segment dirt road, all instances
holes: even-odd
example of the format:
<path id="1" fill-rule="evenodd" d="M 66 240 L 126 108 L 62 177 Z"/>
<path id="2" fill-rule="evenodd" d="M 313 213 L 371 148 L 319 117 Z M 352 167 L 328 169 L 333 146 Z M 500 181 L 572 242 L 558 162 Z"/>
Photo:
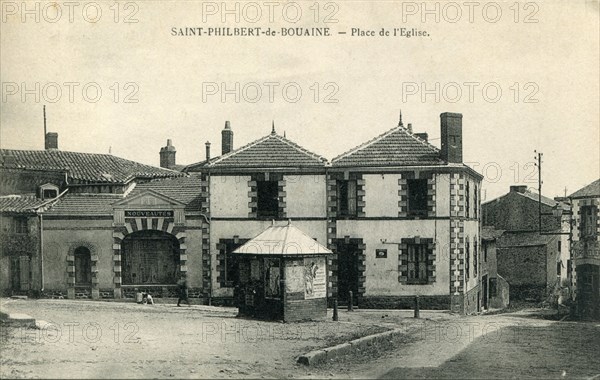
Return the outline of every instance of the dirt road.
<path id="1" fill-rule="evenodd" d="M 28 314 L 52 323 L 42 330 L 3 327 L 0 364 L 1 378 L 108 378 L 112 377 L 127 378 L 368 378 L 493 377 L 555 377 L 565 372 L 567 377 L 590 376 L 600 372 L 597 355 L 600 350 L 600 324 L 557 322 L 534 318 L 529 313 L 519 313 L 470 317 L 460 317 L 441 312 L 421 312 L 423 319 L 413 320 L 411 311 L 340 311 L 340 322 L 326 321 L 288 324 L 235 319 L 236 309 L 199 306 L 177 308 L 173 305 L 145 306 L 127 303 L 59 300 L 3 300 L 0 304 L 3 310 Z M 391 328 L 402 328 L 406 334 L 360 353 L 316 367 L 307 367 L 296 364 L 297 356 L 312 349 L 325 347 Z"/>

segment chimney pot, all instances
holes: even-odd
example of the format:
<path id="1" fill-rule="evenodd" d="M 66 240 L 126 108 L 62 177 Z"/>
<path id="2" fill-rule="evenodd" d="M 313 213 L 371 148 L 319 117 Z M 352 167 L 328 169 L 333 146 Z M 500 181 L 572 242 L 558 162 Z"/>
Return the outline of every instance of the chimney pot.
<path id="1" fill-rule="evenodd" d="M 231 130 L 230 123 L 231 122 L 227 121 L 226 120 L 224 129 L 222 131 L 222 153 L 223 155 L 228 153 L 232 151 L 233 149 L 233 131 Z"/>
<path id="2" fill-rule="evenodd" d="M 210 159 L 210 146 L 211 144 L 208 140 L 205 144 L 206 148 L 206 161 L 209 161 Z"/>
<path id="3" fill-rule="evenodd" d="M 462 144 L 462 114 L 458 113 L 449 113 L 447 112 L 440 115 L 441 129 L 441 143 L 440 158 L 447 163 L 463 163 Z"/>
<path id="4" fill-rule="evenodd" d="M 407 127 L 408 132 L 412 134 L 412 123 L 409 123 L 408 122 Z"/>

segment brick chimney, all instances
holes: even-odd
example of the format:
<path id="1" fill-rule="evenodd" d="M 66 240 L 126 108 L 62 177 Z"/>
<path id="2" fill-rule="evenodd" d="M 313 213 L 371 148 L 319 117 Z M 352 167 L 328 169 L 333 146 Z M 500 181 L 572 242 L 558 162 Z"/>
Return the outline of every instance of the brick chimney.
<path id="1" fill-rule="evenodd" d="M 428 133 L 424 132 L 420 133 L 415 133 L 414 135 L 422 140 L 426 141 L 427 143 L 428 139 Z"/>
<path id="2" fill-rule="evenodd" d="M 171 169 L 176 166 L 176 148 L 172 144 L 172 139 L 167 139 L 167 145 L 161 148 L 159 153 L 160 157 L 160 167 L 164 168 Z"/>
<path id="3" fill-rule="evenodd" d="M 210 146 L 211 144 L 208 140 L 205 144 L 206 150 L 206 161 L 209 161 L 211 157 L 210 156 Z"/>
<path id="4" fill-rule="evenodd" d="M 446 113 L 448 112 L 440 114 L 441 130 L 441 145 L 440 158 L 448 163 L 463 163 L 462 134 L 462 114 L 456 113 Z"/>
<path id="5" fill-rule="evenodd" d="M 47 132 L 45 136 L 45 149 L 47 150 L 54 149 L 58 150 L 58 133 L 52 132 Z"/>
<path id="6" fill-rule="evenodd" d="M 221 133 L 222 133 L 222 153 L 223 155 L 232 151 L 233 149 L 233 131 L 231 130 L 230 123 L 229 121 L 225 121 L 225 126 Z"/>
<path id="7" fill-rule="evenodd" d="M 510 192 L 512 192 L 525 193 L 527 190 L 527 186 L 525 185 L 517 185 L 513 186 L 510 186 Z"/>

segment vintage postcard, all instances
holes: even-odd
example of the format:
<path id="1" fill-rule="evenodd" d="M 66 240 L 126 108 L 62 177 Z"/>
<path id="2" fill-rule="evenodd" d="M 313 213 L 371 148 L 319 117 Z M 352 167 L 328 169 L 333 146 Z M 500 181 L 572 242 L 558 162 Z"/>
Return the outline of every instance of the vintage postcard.
<path id="1" fill-rule="evenodd" d="M 217 0 L 100 0 L 92 1 L 0 0 L 0 378 L 600 378 L 600 309 L 600 4 L 598 0 L 416 1 L 394 0 Z"/>

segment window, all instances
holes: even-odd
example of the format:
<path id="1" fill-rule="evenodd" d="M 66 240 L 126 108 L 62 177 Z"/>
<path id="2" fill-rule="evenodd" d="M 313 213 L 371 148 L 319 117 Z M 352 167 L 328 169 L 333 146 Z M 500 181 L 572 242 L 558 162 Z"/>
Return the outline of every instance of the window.
<path id="1" fill-rule="evenodd" d="M 474 217 L 477 218 L 478 218 L 478 189 L 477 185 L 475 185 L 474 192 L 474 205 L 473 209 Z"/>
<path id="2" fill-rule="evenodd" d="M 17 234 L 26 234 L 29 232 L 28 229 L 28 219 L 24 217 L 19 217 L 14 219 L 14 232 Z"/>
<path id="3" fill-rule="evenodd" d="M 569 276 L 569 278 L 572 274 L 572 262 L 569 258 L 569 260 L 567 260 L 567 276 Z"/>
<path id="4" fill-rule="evenodd" d="M 597 233 L 597 210 L 596 206 L 583 206 L 580 211 L 581 215 L 581 230 L 580 228 L 582 238 L 595 238 Z"/>
<path id="5" fill-rule="evenodd" d="M 91 284 L 91 257 L 89 249 L 85 247 L 78 247 L 74 253 L 75 279 L 75 283 L 78 285 L 87 285 Z"/>
<path id="6" fill-rule="evenodd" d="M 408 187 L 408 216 L 426 216 L 428 211 L 427 204 L 427 179 L 413 179 L 407 181 Z"/>
<path id="7" fill-rule="evenodd" d="M 338 215 L 343 217 L 344 216 L 357 216 L 357 187 L 356 181 L 352 180 L 346 181 L 338 181 L 337 185 L 338 192 L 337 196 L 338 202 Z"/>
<path id="8" fill-rule="evenodd" d="M 562 268 L 562 261 L 558 261 L 557 263 L 556 270 L 556 275 L 560 277 L 561 276 Z"/>
<path id="9" fill-rule="evenodd" d="M 279 213 L 279 206 L 278 185 L 278 181 L 257 181 L 257 217 L 264 217 L 277 218 Z"/>
<path id="10" fill-rule="evenodd" d="M 492 297 L 496 297 L 497 295 L 497 278 L 490 278 L 489 281 L 489 296 Z"/>
<path id="11" fill-rule="evenodd" d="M 49 199 L 56 198 L 58 194 L 56 189 L 44 189 L 43 192 L 43 199 Z"/>
<path id="12" fill-rule="evenodd" d="M 474 264 L 473 262 L 474 277 L 477 277 L 478 271 L 478 246 L 477 242 L 474 242 L 474 249 L 473 256 Z"/>
<path id="13" fill-rule="evenodd" d="M 428 284 L 427 261 L 428 257 L 427 246 L 426 244 L 408 244 L 408 272 L 407 283 L 416 284 Z"/>
<path id="14" fill-rule="evenodd" d="M 489 244 L 485 242 L 482 242 L 483 254 L 484 258 L 484 262 L 487 262 L 488 252 L 488 248 Z"/>
<path id="15" fill-rule="evenodd" d="M 557 242 L 557 245 L 558 253 L 561 253 L 562 247 L 561 241 L 560 238 Z"/>
<path id="16" fill-rule="evenodd" d="M 466 184 L 465 195 L 465 204 L 466 216 L 467 218 L 470 217 L 470 184 L 467 180 Z"/>
<path id="17" fill-rule="evenodd" d="M 233 251 L 248 241 L 248 239 L 243 239 L 236 238 L 221 240 L 222 247 L 220 248 L 221 252 L 220 265 L 222 265 L 221 274 L 222 278 L 221 281 L 221 286 L 226 287 L 235 287 L 239 282 L 240 277 L 239 260 L 238 255 L 231 254 Z"/>
<path id="18" fill-rule="evenodd" d="M 470 277 L 470 242 L 468 241 L 466 242 L 465 253 L 465 274 L 467 281 Z"/>

